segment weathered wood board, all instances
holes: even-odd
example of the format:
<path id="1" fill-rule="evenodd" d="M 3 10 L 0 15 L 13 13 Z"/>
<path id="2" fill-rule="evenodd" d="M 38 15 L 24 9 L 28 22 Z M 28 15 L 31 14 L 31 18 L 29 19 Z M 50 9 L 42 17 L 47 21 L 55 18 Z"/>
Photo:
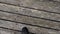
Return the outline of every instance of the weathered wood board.
<path id="1" fill-rule="evenodd" d="M 0 34 L 14 34 L 14 31 L 9 30 L 0 28 Z"/>
<path id="2" fill-rule="evenodd" d="M 33 8 L 38 9 L 42 10 L 40 9 L 45 10 L 51 12 L 55 12 L 60 13 L 60 3 L 58 2 L 46 1 L 42 0 L 44 1 L 38 0 L 9 0 L 11 1 L 7 0 L 0 0 L 0 2 L 8 3 L 20 6 L 30 7 Z"/>
<path id="3" fill-rule="evenodd" d="M 60 0 L 0 0 L 0 34 L 21 34 L 21 32 L 18 32 L 19 30 L 22 31 L 20 30 L 24 27 L 27 27 L 28 28 L 30 32 L 38 34 L 60 34 L 60 22 L 59 24 L 60 20 Z M 17 29 L 18 31 L 16 31 Z M 7 28 L 9 29 L 6 29 Z"/>
<path id="4" fill-rule="evenodd" d="M 16 31 L 7 29 L 1 28 L 0 29 L 0 34 L 21 34 L 21 32 Z"/>
<path id="5" fill-rule="evenodd" d="M 59 34 L 60 32 L 59 31 L 51 30 L 43 28 L 32 26 L 22 24 L 18 23 L 11 22 L 7 21 L 0 20 L 0 27 L 4 27 L 12 29 L 20 30 L 21 32 L 22 27 L 27 27 L 31 33 L 32 32 L 38 34 Z M 7 25 L 8 25 L 8 26 L 7 27 Z"/>
<path id="6" fill-rule="evenodd" d="M 56 1 L 60 2 L 60 0 L 53 0 Z"/>
<path id="7" fill-rule="evenodd" d="M 35 10 L 26 8 L 13 6 L 12 5 L 2 4 L 0 2 L 0 10 L 2 10 L 6 12 L 11 12 L 21 14 L 32 16 L 43 18 L 55 20 L 60 21 L 60 20 L 59 17 L 60 19 L 60 14 L 51 13 L 42 11 Z"/>
<path id="8" fill-rule="evenodd" d="M 24 23 L 36 25 L 40 26 L 49 27 L 56 29 L 59 29 L 60 31 L 60 23 L 56 22 L 54 22 L 46 20 L 39 19 L 30 17 L 19 15 L 9 13 L 3 12 L 0 11 L 0 17 L 1 19 L 5 19 L 15 21 Z"/>

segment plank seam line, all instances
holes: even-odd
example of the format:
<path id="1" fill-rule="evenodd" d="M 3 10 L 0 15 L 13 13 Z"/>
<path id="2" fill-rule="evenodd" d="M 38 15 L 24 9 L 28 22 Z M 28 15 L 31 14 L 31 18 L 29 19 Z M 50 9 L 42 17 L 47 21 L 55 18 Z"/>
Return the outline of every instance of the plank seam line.
<path id="1" fill-rule="evenodd" d="M 4 27 L 0 27 L 0 28 L 10 30 L 20 32 L 21 32 L 23 31 L 12 29 Z"/>
<path id="2" fill-rule="evenodd" d="M 60 29 L 56 29 L 48 27 L 41 26 L 29 24 L 21 22 L 14 21 L 5 19 L 0 18 L 0 20 L 7 21 L 11 22 L 18 23 L 31 26 L 43 28 L 52 30 L 59 31 L 60 31 Z"/>
<path id="3" fill-rule="evenodd" d="M 19 32 L 23 32 L 24 31 L 13 29 L 4 27 L 0 27 L 0 28 L 8 30 Z M 37 34 L 35 33 L 33 33 L 29 32 L 29 33 L 33 34 Z"/>
<path id="4" fill-rule="evenodd" d="M 46 1 L 52 2 L 56 2 L 60 3 L 59 1 L 49 0 Z"/>
<path id="5" fill-rule="evenodd" d="M 28 7 L 16 5 L 8 3 L 0 2 L 0 3 L 10 5 L 20 7 L 31 9 L 41 11 L 50 13 L 59 14 L 60 14 L 60 13 L 56 12 L 49 11 L 41 9 L 39 9 Z"/>
<path id="6" fill-rule="evenodd" d="M 46 20 L 50 21 L 57 22 L 59 23 L 60 21 L 51 19 L 44 18 L 33 16 L 26 15 L 17 13 L 10 12 L 6 11 L 0 10 L 0 12 L 2 12 L 14 14 L 25 16 L 34 18 Z"/>

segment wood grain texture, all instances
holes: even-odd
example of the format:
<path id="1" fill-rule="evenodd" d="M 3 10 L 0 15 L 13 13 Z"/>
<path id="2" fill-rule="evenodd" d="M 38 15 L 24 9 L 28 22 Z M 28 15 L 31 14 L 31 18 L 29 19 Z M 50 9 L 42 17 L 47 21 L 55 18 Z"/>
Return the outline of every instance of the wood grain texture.
<path id="1" fill-rule="evenodd" d="M 38 34 L 59 34 L 60 32 L 59 31 L 51 30 L 43 28 L 32 26 L 21 24 L 12 22 L 0 20 L 0 27 L 4 27 L 12 29 L 20 30 L 21 32 L 22 27 L 27 27 L 31 33 L 32 32 Z M 7 25 L 8 25 L 8 26 L 7 27 Z"/>
<path id="2" fill-rule="evenodd" d="M 0 34 L 14 34 L 14 31 L 9 30 L 0 28 Z"/>
<path id="3" fill-rule="evenodd" d="M 27 27 L 31 33 L 32 32 L 32 33 L 36 33 L 36 34 L 60 34 L 60 23 L 59 22 L 60 22 L 60 0 L 0 0 L 0 34 L 21 34 L 22 33 L 15 30 L 20 30 L 21 31 L 22 28 L 24 27 Z M 5 29 L 5 28 L 8 28 L 8 29 Z M 3 29 L 2 27 L 4 27 Z M 10 30 L 13 29 L 13 30 Z M 14 30 L 14 31 L 13 30 Z M 58 31 L 59 30 L 59 31 Z"/>
<path id="4" fill-rule="evenodd" d="M 53 0 L 59 2 L 60 2 L 60 0 Z"/>
<path id="5" fill-rule="evenodd" d="M 16 6 L 12 6 L 12 5 L 0 4 L 0 10 L 3 10 L 3 12 L 5 11 L 5 12 L 13 12 L 13 13 L 24 14 L 24 15 L 29 15 L 29 16 L 37 16 L 37 17 L 41 17 L 42 18 L 43 17 L 43 18 L 48 18 L 48 19 L 59 20 L 60 16 L 59 14 L 54 14 L 54 13 L 48 13 L 49 12 L 39 11 L 37 12 L 37 10 L 27 9 L 27 8 L 23 8 L 23 7 L 16 7 Z M 51 28 L 54 28 L 54 29 L 57 28 L 57 29 L 60 29 L 59 25 L 60 26 L 60 24 L 57 22 L 48 21 L 49 20 L 35 19 L 35 18 L 33 18 L 31 19 L 31 17 L 26 17 L 26 18 L 24 18 L 25 16 L 23 16 L 22 18 L 21 17 L 17 18 L 17 22 L 18 20 L 21 22 L 22 21 L 22 22 L 26 22 L 30 24 L 33 24 L 34 25 L 44 26 L 44 27 L 51 27 Z M 16 19 L 16 18 L 13 17 L 16 17 L 16 16 L 12 17 L 13 15 L 11 16 L 12 18 L 9 18 L 9 19 L 12 19 L 13 18 L 13 19 Z M 20 21 L 19 18 L 21 18 L 22 20 Z M 27 18 L 29 18 L 27 19 Z M 36 20 L 38 20 L 36 21 Z M 7 9 L 8 9 L 8 10 Z M 3 14 L 3 13 L 2 14 Z M 5 13 L 6 14 L 6 13 Z M 10 17 L 10 16 L 9 17 Z M 8 18 L 8 17 L 7 17 Z M 41 22 L 41 23 L 40 23 Z M 55 25 L 54 25 L 55 24 Z"/>
<path id="6" fill-rule="evenodd" d="M 6 11 L 7 12 L 11 12 L 21 14 L 32 16 L 43 18 L 45 18 L 55 20 L 60 21 L 60 14 L 51 13 L 42 11 L 35 10 L 26 8 L 13 6 L 12 5 L 2 4 L 0 2 L 0 10 Z"/>
<path id="7" fill-rule="evenodd" d="M 46 10 L 50 12 L 55 12 L 60 13 L 60 9 L 59 6 L 60 8 L 60 3 L 58 2 L 46 1 L 42 0 L 44 1 L 38 0 L 9 0 L 11 1 L 7 0 L 0 0 L 0 2 L 8 3 L 21 6 L 29 7 L 33 8 L 38 9 Z"/>
<path id="8" fill-rule="evenodd" d="M 30 17 L 20 15 L 7 13 L 5 12 L 1 12 L 0 10 L 0 17 L 1 19 L 5 19 L 15 21 L 24 23 L 36 25 L 41 26 L 48 27 L 56 29 L 59 29 L 60 31 L 60 23 L 50 21 L 46 20 L 39 19 Z"/>

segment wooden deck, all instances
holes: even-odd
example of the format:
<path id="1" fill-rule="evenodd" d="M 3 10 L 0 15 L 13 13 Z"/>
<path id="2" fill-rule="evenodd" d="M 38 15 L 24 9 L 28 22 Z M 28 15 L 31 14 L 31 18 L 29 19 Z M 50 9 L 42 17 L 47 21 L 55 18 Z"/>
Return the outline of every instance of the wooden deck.
<path id="1" fill-rule="evenodd" d="M 60 34 L 60 0 L 0 0 L 0 34 L 21 34 L 21 30 L 23 27 L 27 27 L 28 28 L 30 32 L 37 34 Z"/>

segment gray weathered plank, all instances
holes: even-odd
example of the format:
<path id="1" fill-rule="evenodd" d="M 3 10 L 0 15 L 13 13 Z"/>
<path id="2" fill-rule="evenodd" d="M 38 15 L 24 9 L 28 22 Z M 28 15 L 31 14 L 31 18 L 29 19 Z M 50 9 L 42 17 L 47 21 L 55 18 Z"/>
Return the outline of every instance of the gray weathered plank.
<path id="1" fill-rule="evenodd" d="M 60 23 L 57 22 L 48 21 L 48 20 L 42 20 L 43 19 L 31 18 L 31 17 L 23 16 L 24 15 L 10 14 L 10 13 L 5 13 L 5 12 L 2 12 L 0 11 L 0 17 L 1 19 L 7 19 L 7 20 L 17 21 L 17 22 L 22 22 L 22 23 L 33 24 L 33 25 L 44 26 L 44 27 L 50 27 L 50 28 L 59 29 L 60 30 Z M 54 13 L 47 13 L 48 12 L 38 11 L 38 10 L 28 9 L 28 8 L 18 7 L 18 6 L 12 6 L 12 5 L 2 4 L 0 3 L 0 10 L 6 11 L 7 12 L 19 13 L 19 14 L 29 15 L 29 16 L 36 16 L 36 17 L 48 18 L 49 19 L 57 20 L 60 21 L 60 15 L 59 14 L 54 14 Z M 30 0 L 0 0 L 0 2 L 11 3 L 11 4 L 20 5 L 22 6 L 23 5 L 24 6 L 32 7 L 37 9 L 44 9 L 44 10 L 53 11 L 53 12 L 58 12 L 59 13 L 60 9 L 59 7 L 60 6 L 58 2 L 56 2 L 57 4 L 55 5 L 55 2 L 50 2 L 49 3 L 45 1 L 44 2 L 41 1 L 40 2 L 37 2 L 36 0 L 31 0 L 31 1 Z M 21 30 L 21 28 L 25 26 L 29 28 L 30 32 L 33 32 L 38 34 L 60 34 L 60 32 L 59 31 L 54 31 L 55 30 L 45 29 L 45 28 L 35 27 L 35 26 L 30 26 L 29 25 L 28 26 L 23 24 L 15 23 L 14 22 L 4 21 L 3 20 L 0 20 L 0 23 L 1 23 L 0 27 L 7 27 L 7 28 L 16 29 L 16 30 Z M 8 31 L 8 30 L 6 31 L 4 30 L 5 33 L 2 33 L 3 31 L 2 31 L 3 29 L 0 32 L 1 32 L 1 34 L 18 34 L 18 33 L 11 33 L 11 31 Z M 43 5 L 42 7 L 41 5 Z M 53 5 L 52 7 L 51 5 Z M 20 2 L 20 1 L 22 1 Z M 35 3 L 36 2 L 36 4 Z M 52 3 L 54 3 L 52 4 Z M 49 6 L 47 7 L 47 6 Z M 37 30 L 37 29 L 39 29 Z M 39 1 L 39 0 L 38 0 Z M 30 1 L 30 2 L 29 1 Z M 46 5 L 45 5 L 46 4 Z M 38 12 L 37 12 L 38 11 Z M 7 33 L 8 32 L 8 33 Z M 20 34 L 20 33 L 19 34 Z"/>
<path id="2" fill-rule="evenodd" d="M 53 0 L 59 2 L 60 2 L 60 0 Z"/>
<path id="3" fill-rule="evenodd" d="M 21 14 L 32 16 L 36 16 L 37 17 L 50 19 L 60 21 L 60 14 L 49 13 L 47 12 L 41 11 L 30 9 L 25 8 L 21 7 L 11 6 L 13 5 L 1 4 L 0 2 L 0 10 L 6 11 L 7 12 L 11 12 Z"/>
<path id="4" fill-rule="evenodd" d="M 53 12 L 56 12 L 60 13 L 60 3 L 58 2 L 47 1 L 35 0 L 0 0 L 0 2 L 8 3 L 17 5 L 29 7 L 37 9 L 41 9 Z"/>
<path id="5" fill-rule="evenodd" d="M 0 28 L 0 34 L 14 34 L 14 31 L 4 29 Z"/>
<path id="6" fill-rule="evenodd" d="M 60 32 L 58 31 L 47 29 L 38 27 L 26 25 L 17 23 L 6 21 L 0 20 L 0 27 L 4 27 L 12 29 L 20 30 L 20 32 L 23 27 L 27 27 L 31 33 L 32 32 L 38 34 L 59 34 Z"/>
<path id="7" fill-rule="evenodd" d="M 52 21 L 45 20 L 34 18 L 21 15 L 14 14 L 3 12 L 0 11 L 0 17 L 1 19 L 5 19 L 15 21 L 24 23 L 36 25 L 40 26 L 49 27 L 56 29 L 59 29 L 60 31 L 60 23 L 56 22 L 52 22 Z"/>

